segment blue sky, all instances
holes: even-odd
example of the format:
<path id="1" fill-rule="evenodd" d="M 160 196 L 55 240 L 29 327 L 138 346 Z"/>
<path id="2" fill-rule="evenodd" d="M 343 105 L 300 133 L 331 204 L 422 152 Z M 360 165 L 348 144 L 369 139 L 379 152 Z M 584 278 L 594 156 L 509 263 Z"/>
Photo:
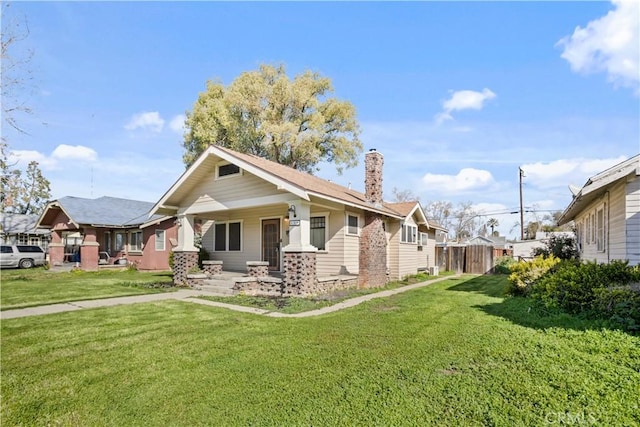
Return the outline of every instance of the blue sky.
<path id="1" fill-rule="evenodd" d="M 14 57 L 33 51 L 30 67 L 34 83 L 18 94 L 33 107 L 34 114 L 17 118 L 28 134 L 20 135 L 1 124 L 15 157 L 22 162 L 37 159 L 52 185 L 53 198 L 65 196 L 96 197 L 107 195 L 155 202 L 183 172 L 181 139 L 183 114 L 190 109 L 209 78 L 228 84 L 242 72 L 256 69 L 260 63 L 285 64 L 290 77 L 309 68 L 332 79 L 335 97 L 353 102 L 357 110 L 364 149 L 375 148 L 385 157 L 384 183 L 386 199 L 394 188 L 411 190 L 424 204 L 430 201 L 472 202 L 478 211 L 490 214 L 518 209 L 518 167 L 524 169 L 524 205 L 532 211 L 563 210 L 570 201 L 569 184 L 582 186 L 588 177 L 640 152 L 639 10 L 637 2 L 620 2 L 333 2 L 329 3 L 115 2 L 13 3 L 3 18 L 4 29 L 17 16 L 27 18 L 31 34 L 15 46 Z M 363 190 L 363 162 L 339 176 L 331 165 L 322 165 L 319 176 Z M 497 216 L 502 234 L 518 236 L 518 229 L 511 231 L 519 215 Z"/>

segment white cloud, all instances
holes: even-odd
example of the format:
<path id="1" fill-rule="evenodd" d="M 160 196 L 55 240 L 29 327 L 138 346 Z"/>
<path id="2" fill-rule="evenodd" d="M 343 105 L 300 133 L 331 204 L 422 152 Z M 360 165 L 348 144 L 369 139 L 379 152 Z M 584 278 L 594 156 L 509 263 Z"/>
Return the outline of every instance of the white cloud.
<path id="1" fill-rule="evenodd" d="M 582 186 L 588 178 L 626 160 L 624 156 L 614 158 L 596 159 L 573 158 L 575 159 L 562 159 L 546 163 L 539 162 L 530 164 L 526 164 L 521 167 L 525 174 L 524 181 L 541 188 L 565 187 L 571 184 Z"/>
<path id="2" fill-rule="evenodd" d="M 640 95 L 640 18 L 640 2 L 636 0 L 629 1 L 613 0 L 614 9 L 605 16 L 589 22 L 584 28 L 577 26 L 572 36 L 567 36 L 558 41 L 556 45 L 563 48 L 561 57 L 569 62 L 573 71 L 586 73 L 606 71 L 608 78 L 615 86 L 629 87 L 635 90 L 636 95 Z"/>
<path id="3" fill-rule="evenodd" d="M 37 151 L 33 150 L 14 150 L 9 153 L 8 159 L 8 163 L 11 164 L 17 163 L 19 166 L 25 167 L 32 161 L 36 161 L 44 169 L 50 169 L 54 168 L 56 163 L 54 159 L 49 158 L 45 155 Z"/>
<path id="4" fill-rule="evenodd" d="M 74 146 L 63 144 L 56 147 L 52 153 L 51 157 L 55 159 L 62 160 L 72 160 L 95 161 L 97 158 L 97 152 L 91 148 L 79 145 Z"/>
<path id="5" fill-rule="evenodd" d="M 184 114 L 181 114 L 177 115 L 171 120 L 169 124 L 169 128 L 173 131 L 180 134 L 183 134 L 185 130 L 185 123 L 186 117 Z"/>
<path id="6" fill-rule="evenodd" d="M 164 126 L 165 120 L 161 118 L 160 114 L 157 112 L 142 112 L 144 113 L 134 114 L 129 122 L 125 125 L 125 129 L 132 131 L 137 129 L 148 130 L 155 133 L 160 133 Z"/>
<path id="7" fill-rule="evenodd" d="M 428 187 L 430 191 L 445 193 L 454 193 L 467 192 L 489 187 L 495 183 L 492 175 L 489 171 L 471 168 L 464 168 L 456 175 L 431 174 L 429 173 L 423 176 L 422 181 Z"/>
<path id="8" fill-rule="evenodd" d="M 455 111 L 468 110 L 466 109 L 479 110 L 483 108 L 485 102 L 498 96 L 488 88 L 484 88 L 481 92 L 469 90 L 464 90 L 453 92 L 450 98 L 443 102 L 443 111 L 435 116 L 436 122 L 441 123 L 446 120 L 453 120 L 451 113 Z"/>

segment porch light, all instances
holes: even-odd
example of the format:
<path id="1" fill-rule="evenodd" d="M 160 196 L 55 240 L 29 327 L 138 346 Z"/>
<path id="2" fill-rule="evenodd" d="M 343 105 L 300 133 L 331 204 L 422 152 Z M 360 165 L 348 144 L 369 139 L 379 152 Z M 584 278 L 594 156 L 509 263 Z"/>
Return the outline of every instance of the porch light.
<path id="1" fill-rule="evenodd" d="M 293 217 L 295 218 L 297 217 L 296 213 L 296 209 L 295 205 L 290 205 L 288 209 L 288 212 L 293 213 Z"/>

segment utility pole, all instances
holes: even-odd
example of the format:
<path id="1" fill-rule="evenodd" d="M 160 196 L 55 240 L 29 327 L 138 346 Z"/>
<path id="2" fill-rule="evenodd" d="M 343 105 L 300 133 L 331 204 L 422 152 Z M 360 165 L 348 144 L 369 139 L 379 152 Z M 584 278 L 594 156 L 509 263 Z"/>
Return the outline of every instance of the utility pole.
<path id="1" fill-rule="evenodd" d="M 523 199 L 522 184 L 522 180 L 524 176 L 524 171 L 519 166 L 519 185 L 520 207 L 520 215 L 521 241 L 525 240 L 524 239 L 524 220 Z"/>

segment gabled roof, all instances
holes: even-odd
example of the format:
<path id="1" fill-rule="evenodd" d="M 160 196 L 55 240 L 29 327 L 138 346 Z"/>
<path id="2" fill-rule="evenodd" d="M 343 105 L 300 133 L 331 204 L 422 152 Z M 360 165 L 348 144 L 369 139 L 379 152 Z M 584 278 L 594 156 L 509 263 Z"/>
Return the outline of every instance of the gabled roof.
<path id="1" fill-rule="evenodd" d="M 7 235 L 20 234 L 48 234 L 49 230 L 36 227 L 38 220 L 38 215 L 4 213 L 0 213 L 0 233 Z"/>
<path id="2" fill-rule="evenodd" d="M 38 225 L 44 227 L 51 227 L 59 210 L 63 211 L 66 215 L 76 226 L 85 225 L 108 227 L 132 227 L 162 218 L 159 214 L 149 218 L 149 212 L 154 205 L 153 203 L 105 196 L 95 199 L 67 196 L 51 202 L 47 206 L 38 221 Z"/>
<path id="3" fill-rule="evenodd" d="M 429 226 L 427 219 L 421 206 L 419 201 L 410 201 L 406 202 L 389 203 L 386 205 L 406 218 L 415 214 L 418 215 L 419 219 L 417 222 L 420 225 L 425 225 Z"/>
<path id="4" fill-rule="evenodd" d="M 582 188 L 578 191 L 574 192 L 576 188 L 572 188 L 573 198 L 571 202 L 559 218 L 558 223 L 561 225 L 573 220 L 577 215 L 581 211 L 598 197 L 606 192 L 606 190 L 619 181 L 626 178 L 631 175 L 640 176 L 640 154 L 631 158 L 589 178 Z"/>
<path id="5" fill-rule="evenodd" d="M 275 185 L 280 189 L 290 192 L 305 200 L 309 200 L 312 196 L 379 213 L 396 218 L 401 218 L 405 216 L 393 208 L 392 204 L 375 205 L 367 201 L 364 194 L 340 185 L 278 163 L 250 154 L 240 153 L 230 149 L 218 146 L 210 146 L 202 154 L 183 174 L 162 197 L 151 210 L 151 215 L 159 212 L 166 213 L 175 213 L 183 193 L 193 188 L 204 175 L 203 171 L 208 170 L 213 163 L 221 159 L 237 165 L 244 170 Z"/>

